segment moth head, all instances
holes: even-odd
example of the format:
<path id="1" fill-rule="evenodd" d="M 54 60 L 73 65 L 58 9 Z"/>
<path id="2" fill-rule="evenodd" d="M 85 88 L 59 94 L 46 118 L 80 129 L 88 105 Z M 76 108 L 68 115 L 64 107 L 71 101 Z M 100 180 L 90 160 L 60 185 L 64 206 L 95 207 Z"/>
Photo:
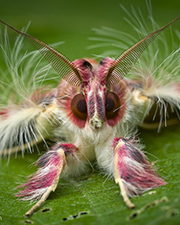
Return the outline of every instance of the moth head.
<path id="1" fill-rule="evenodd" d="M 119 119 L 119 113 L 121 106 L 121 99 L 120 101 L 121 95 L 125 93 L 119 93 L 119 94 L 112 91 L 107 90 L 106 86 L 96 82 L 97 81 L 93 81 L 85 87 L 83 93 L 79 93 L 75 95 L 72 99 L 71 104 L 71 109 L 74 116 L 80 120 L 89 123 L 90 126 L 94 129 L 98 129 L 102 128 L 104 123 L 106 122 L 110 125 L 112 125 L 112 121 L 118 117 Z"/>
<path id="2" fill-rule="evenodd" d="M 115 125 L 115 121 L 117 121 L 121 119 L 125 104 L 124 103 L 124 96 L 126 92 L 125 87 L 126 86 L 124 81 L 120 80 L 118 84 L 115 84 L 108 86 L 105 80 L 106 74 L 108 70 L 110 65 L 115 61 L 109 58 L 107 58 L 98 64 L 93 62 L 93 65 L 87 67 L 91 68 L 91 73 L 89 73 L 89 76 L 84 83 L 80 91 L 72 98 L 71 105 L 71 110 L 74 116 L 80 120 L 78 121 L 83 121 L 89 124 L 91 128 L 96 129 L 96 130 L 102 128 L 105 123 L 107 123 L 111 126 Z M 76 64 L 77 61 L 73 62 Z M 91 61 L 89 59 L 89 64 Z M 84 81 L 84 76 L 82 76 Z M 123 106 L 120 105 L 123 104 Z"/>

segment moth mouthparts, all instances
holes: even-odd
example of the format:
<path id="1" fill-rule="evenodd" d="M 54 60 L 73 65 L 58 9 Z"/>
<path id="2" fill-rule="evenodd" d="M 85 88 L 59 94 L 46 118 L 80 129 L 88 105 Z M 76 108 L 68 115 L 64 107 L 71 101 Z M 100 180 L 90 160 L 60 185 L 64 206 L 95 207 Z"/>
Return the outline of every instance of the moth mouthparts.
<path id="1" fill-rule="evenodd" d="M 101 127 L 102 129 L 102 127 L 104 123 L 105 122 L 98 118 L 93 118 L 91 119 L 90 119 L 89 123 L 91 127 L 97 129 L 95 130 L 99 130 Z"/>

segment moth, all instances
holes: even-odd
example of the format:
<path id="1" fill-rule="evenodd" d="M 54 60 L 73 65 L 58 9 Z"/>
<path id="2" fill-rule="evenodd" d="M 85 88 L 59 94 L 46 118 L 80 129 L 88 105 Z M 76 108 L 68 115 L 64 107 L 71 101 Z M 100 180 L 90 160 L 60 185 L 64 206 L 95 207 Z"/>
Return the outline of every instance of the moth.
<path id="1" fill-rule="evenodd" d="M 59 181 L 61 177 L 67 177 L 80 176 L 88 170 L 91 161 L 96 160 L 99 167 L 109 175 L 113 176 L 115 181 L 119 186 L 122 197 L 129 208 L 134 208 L 135 206 L 129 198 L 166 184 L 149 161 L 143 152 L 140 145 L 136 139 L 136 133 L 133 131 L 140 125 L 149 128 L 149 120 L 155 127 L 158 122 L 152 118 L 159 114 L 158 119 L 167 121 L 171 123 L 175 123 L 179 121 L 178 112 L 180 105 L 179 85 L 175 83 L 169 83 L 165 89 L 156 82 L 152 77 L 148 77 L 138 80 L 128 79 L 127 75 L 141 55 L 161 32 L 173 23 L 180 18 L 178 17 L 162 28 L 157 30 L 140 40 L 114 59 L 110 58 L 103 58 L 99 63 L 95 60 L 90 58 L 78 59 L 72 62 L 64 55 L 48 45 L 24 32 L 20 31 L 1 20 L 0 22 L 18 33 L 35 47 L 49 63 L 59 76 L 59 83 L 57 87 L 50 90 L 42 87 L 33 92 L 28 96 L 23 96 L 24 100 L 17 104 L 11 102 L 5 106 L 0 108 L 0 140 L 1 144 L 0 151 L 0 155 L 9 155 L 27 149 L 31 150 L 33 146 L 41 142 L 46 143 L 47 152 L 41 156 L 36 163 L 37 171 L 31 176 L 27 182 L 19 187 L 20 189 L 16 196 L 24 200 L 37 200 L 37 203 L 26 213 L 26 217 L 32 215 L 48 197 L 51 192 L 56 190 Z M 52 139 L 55 143 L 50 147 L 45 140 Z M 162 113 L 162 105 L 165 109 Z"/>

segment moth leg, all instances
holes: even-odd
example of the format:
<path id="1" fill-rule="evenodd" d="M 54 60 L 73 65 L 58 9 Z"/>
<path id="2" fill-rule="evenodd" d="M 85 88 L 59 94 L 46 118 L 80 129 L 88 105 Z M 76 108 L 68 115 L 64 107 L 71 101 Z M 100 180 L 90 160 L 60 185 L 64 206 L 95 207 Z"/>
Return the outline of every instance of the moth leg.
<path id="1" fill-rule="evenodd" d="M 115 138 L 113 146 L 114 154 L 114 174 L 115 182 L 119 184 L 122 197 L 123 197 L 124 201 L 129 208 L 134 208 L 135 206 L 130 200 L 128 196 L 132 197 L 143 193 L 147 191 L 166 184 L 159 176 L 155 171 L 152 166 L 147 160 L 143 152 L 137 147 L 133 141 L 123 138 Z"/>
<path id="2" fill-rule="evenodd" d="M 180 122 L 180 87 L 179 83 L 170 84 L 168 85 L 158 85 L 160 86 L 154 85 L 150 86 L 147 90 L 144 91 L 144 93 L 147 97 L 151 99 L 152 103 L 148 114 L 145 118 L 143 122 L 140 126 L 147 129 L 156 129 L 160 130 L 160 128 L 166 127 L 170 125 L 172 125 L 179 124 Z"/>
<path id="3" fill-rule="evenodd" d="M 132 91 L 132 104 L 135 108 L 135 113 L 134 118 L 136 118 L 136 120 L 138 124 L 138 125 L 142 123 L 143 122 L 145 117 L 148 115 L 150 108 L 152 104 L 152 99 L 151 99 L 143 94 L 141 90 L 136 90 Z"/>
<path id="4" fill-rule="evenodd" d="M 138 113 L 139 118 L 138 125 L 143 128 L 148 129 L 156 129 L 160 130 L 163 127 L 170 125 L 180 124 L 180 94 L 179 96 L 180 91 L 180 87 L 179 83 L 171 83 L 163 85 L 156 82 L 150 78 L 145 82 L 139 83 L 140 88 L 135 88 L 138 87 L 138 83 L 128 84 L 133 87 L 132 96 L 132 103 L 136 108 Z"/>
<path id="5" fill-rule="evenodd" d="M 26 148 L 31 152 L 34 145 L 42 141 L 46 142 L 45 141 L 46 138 L 50 137 L 52 130 L 60 124 L 61 122 L 59 118 L 57 118 L 58 111 L 58 107 L 54 99 L 51 103 L 47 106 L 40 105 L 33 103 L 29 106 L 27 105 L 17 106 L 12 107 L 8 106 L 0 110 L 0 139 L 1 143 L 0 150 L 0 157 L 4 155 L 5 156 L 20 151 L 24 152 Z M 42 103 L 46 99 L 41 99 Z"/>
<path id="6" fill-rule="evenodd" d="M 68 167 L 68 160 L 72 160 L 70 159 L 75 156 L 78 151 L 78 149 L 72 144 L 68 144 L 64 143 L 62 144 L 58 144 L 56 145 L 50 150 L 39 158 L 36 164 L 39 167 L 36 173 L 31 176 L 30 180 L 26 183 L 18 187 L 19 188 L 23 188 L 23 190 L 21 190 L 17 193 L 16 197 L 22 197 L 22 200 L 38 200 L 38 202 L 24 215 L 28 216 L 32 215 L 34 211 L 42 205 L 42 204 L 48 197 L 51 192 L 56 190 L 59 180 L 61 174 L 66 171 L 66 167 Z"/>

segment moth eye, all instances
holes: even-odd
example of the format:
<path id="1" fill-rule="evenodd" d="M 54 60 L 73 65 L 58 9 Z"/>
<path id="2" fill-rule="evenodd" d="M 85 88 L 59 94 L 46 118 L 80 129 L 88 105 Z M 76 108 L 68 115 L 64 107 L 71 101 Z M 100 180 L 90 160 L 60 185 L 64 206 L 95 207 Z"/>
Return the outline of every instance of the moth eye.
<path id="1" fill-rule="evenodd" d="M 120 100 L 118 96 L 114 93 L 112 92 L 108 92 L 106 96 L 105 106 L 106 108 L 106 117 L 107 119 L 111 119 L 115 117 L 118 113 L 120 108 L 121 103 L 120 105 Z"/>
<path id="2" fill-rule="evenodd" d="M 84 94 L 78 94 L 72 99 L 71 104 L 71 109 L 75 117 L 76 116 L 78 118 L 82 120 L 86 120 L 87 118 L 87 108 L 85 99 L 83 95 Z"/>

